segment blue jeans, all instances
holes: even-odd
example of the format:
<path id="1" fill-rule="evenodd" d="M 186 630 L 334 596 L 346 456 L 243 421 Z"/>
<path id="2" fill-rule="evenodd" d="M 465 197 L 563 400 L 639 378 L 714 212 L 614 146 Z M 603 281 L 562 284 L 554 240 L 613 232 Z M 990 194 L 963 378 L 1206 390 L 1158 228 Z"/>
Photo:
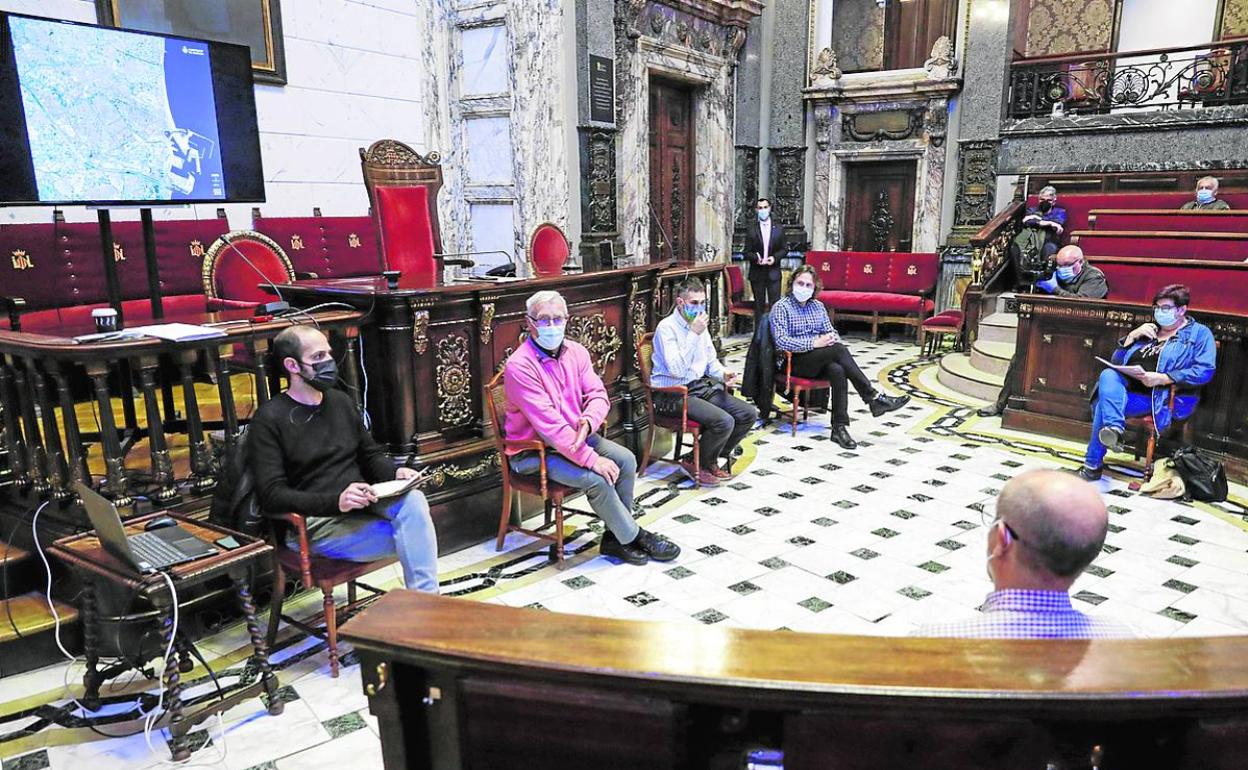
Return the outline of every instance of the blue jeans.
<path id="1" fill-rule="evenodd" d="M 603 476 L 588 468 L 575 464 L 553 450 L 547 450 L 546 461 L 548 478 L 560 484 L 585 491 L 591 508 L 622 544 L 632 542 L 640 530 L 632 516 L 633 493 L 637 464 L 631 451 L 597 434 L 590 434 L 586 443 L 599 454 L 613 461 L 621 470 L 614 486 Z M 509 458 L 511 471 L 526 475 L 537 475 L 540 471 L 540 456 L 534 451 L 527 451 Z"/>
<path id="2" fill-rule="evenodd" d="M 1098 437 L 1101 427 L 1109 427 L 1123 431 L 1126 417 L 1135 417 L 1151 414 L 1151 398 L 1148 394 L 1129 391 L 1127 387 L 1127 376 L 1107 367 L 1100 374 L 1097 389 L 1097 400 L 1093 403 L 1091 437 L 1086 451 L 1085 465 L 1090 468 L 1101 468 L 1107 449 Z M 1184 419 L 1194 410 L 1195 400 L 1176 399 L 1174 419 Z"/>
<path id="3" fill-rule="evenodd" d="M 404 583 L 407 588 L 432 593 L 438 593 L 437 566 L 437 538 L 427 502 L 421 491 L 412 490 L 401 497 L 381 501 L 360 511 L 333 517 L 320 518 L 309 524 L 310 547 L 315 555 L 349 561 L 366 562 L 396 555 L 404 573 Z"/>

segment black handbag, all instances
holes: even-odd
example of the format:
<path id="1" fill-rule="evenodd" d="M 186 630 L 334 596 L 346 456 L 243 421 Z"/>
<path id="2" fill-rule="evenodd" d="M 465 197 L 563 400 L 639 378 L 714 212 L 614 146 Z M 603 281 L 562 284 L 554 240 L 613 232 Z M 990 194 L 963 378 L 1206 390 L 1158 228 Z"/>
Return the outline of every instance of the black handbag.
<path id="1" fill-rule="evenodd" d="M 1213 459 L 1192 446 L 1183 446 L 1174 453 L 1173 460 L 1176 470 L 1184 482 L 1188 496 L 1194 500 L 1208 502 L 1221 502 L 1227 500 L 1228 484 L 1222 463 Z"/>

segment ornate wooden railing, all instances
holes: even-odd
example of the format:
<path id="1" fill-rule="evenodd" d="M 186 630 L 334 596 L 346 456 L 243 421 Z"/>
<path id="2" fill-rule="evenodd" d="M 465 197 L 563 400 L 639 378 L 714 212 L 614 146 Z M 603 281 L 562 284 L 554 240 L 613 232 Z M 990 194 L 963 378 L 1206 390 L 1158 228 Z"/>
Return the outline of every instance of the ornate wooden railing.
<path id="1" fill-rule="evenodd" d="M 1050 116 L 1056 105 L 1066 114 L 1104 114 L 1123 109 L 1184 109 L 1248 103 L 1248 39 L 1234 42 L 1207 44 L 1177 48 L 1036 58 L 1015 61 L 1011 67 L 1008 117 L 1015 119 Z"/>
<path id="2" fill-rule="evenodd" d="M 996 290 L 995 281 L 1004 271 L 1010 243 L 1019 232 L 1025 207 L 1021 201 L 1013 201 L 968 240 L 972 250 L 972 267 L 971 280 L 962 299 L 962 307 L 966 315 L 964 330 L 967 344 L 973 342 L 981 312 L 981 299 Z"/>

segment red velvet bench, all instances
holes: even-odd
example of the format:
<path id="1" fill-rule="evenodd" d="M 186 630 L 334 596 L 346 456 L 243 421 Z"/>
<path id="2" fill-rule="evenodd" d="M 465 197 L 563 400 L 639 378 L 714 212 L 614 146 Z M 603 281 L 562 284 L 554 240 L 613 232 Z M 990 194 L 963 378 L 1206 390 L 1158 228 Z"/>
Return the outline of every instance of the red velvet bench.
<path id="1" fill-rule="evenodd" d="M 1169 231 L 1215 233 L 1248 233 L 1248 210 L 1185 211 L 1174 209 L 1092 209 L 1088 217 L 1088 227 L 1098 233 L 1103 230 L 1118 231 Z"/>
<path id="2" fill-rule="evenodd" d="M 1121 193 L 1065 194 L 1059 192 L 1057 204 L 1067 210 L 1066 232 L 1089 229 L 1090 213 L 1095 209 L 1160 209 L 1179 210 L 1184 203 L 1194 200 L 1194 190 L 1190 193 Z M 1218 197 L 1228 202 L 1232 208 L 1248 210 L 1248 193 L 1223 193 Z M 1033 194 L 1026 199 L 1026 206 L 1031 207 L 1037 206 L 1038 198 Z"/>
<path id="3" fill-rule="evenodd" d="M 284 249 L 297 274 L 314 274 L 319 278 L 337 278 L 380 274 L 382 270 L 374 224 L 371 216 L 322 216 L 318 213 L 309 217 L 263 217 L 258 209 L 253 209 L 253 229 L 271 238 Z"/>
<path id="4" fill-rule="evenodd" d="M 817 298 L 827 306 L 831 318 L 867 321 L 872 324 L 872 340 L 878 339 L 879 323 L 899 323 L 914 327 L 917 340 L 921 335 L 921 325 L 934 309 L 933 293 L 938 279 L 939 261 L 936 253 L 809 251 L 805 261 L 817 269 L 823 286 Z"/>
<path id="5" fill-rule="evenodd" d="M 1102 257 L 1094 263 L 1105 273 L 1109 288 L 1108 300 L 1119 302 L 1151 303 L 1157 291 L 1168 284 L 1185 284 L 1191 291 L 1191 306 L 1194 311 L 1207 311 L 1248 315 L 1248 263 L 1203 260 L 1169 261 L 1136 257 Z"/>
<path id="6" fill-rule="evenodd" d="M 1190 259 L 1226 261 L 1243 261 L 1248 258 L 1248 233 L 1185 232 L 1171 231 L 1120 231 L 1085 230 L 1071 232 L 1070 243 L 1080 246 L 1086 255 L 1094 258 L 1098 256 L 1135 256 L 1185 260 Z"/>

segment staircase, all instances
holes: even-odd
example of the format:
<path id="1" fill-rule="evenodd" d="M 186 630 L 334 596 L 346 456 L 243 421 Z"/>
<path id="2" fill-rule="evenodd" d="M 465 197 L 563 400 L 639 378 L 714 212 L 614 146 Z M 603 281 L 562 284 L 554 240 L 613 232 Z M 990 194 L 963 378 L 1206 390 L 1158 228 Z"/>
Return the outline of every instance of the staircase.
<path id="1" fill-rule="evenodd" d="M 1018 321 L 1017 313 L 1006 309 L 1007 302 L 1015 297 L 1012 292 L 997 296 L 993 312 L 981 318 L 976 338 L 969 352 L 947 354 L 941 358 L 937 375 L 939 381 L 945 386 L 957 392 L 973 398 L 988 401 L 995 400 L 1004 382 L 1004 377 L 1015 349 Z"/>

